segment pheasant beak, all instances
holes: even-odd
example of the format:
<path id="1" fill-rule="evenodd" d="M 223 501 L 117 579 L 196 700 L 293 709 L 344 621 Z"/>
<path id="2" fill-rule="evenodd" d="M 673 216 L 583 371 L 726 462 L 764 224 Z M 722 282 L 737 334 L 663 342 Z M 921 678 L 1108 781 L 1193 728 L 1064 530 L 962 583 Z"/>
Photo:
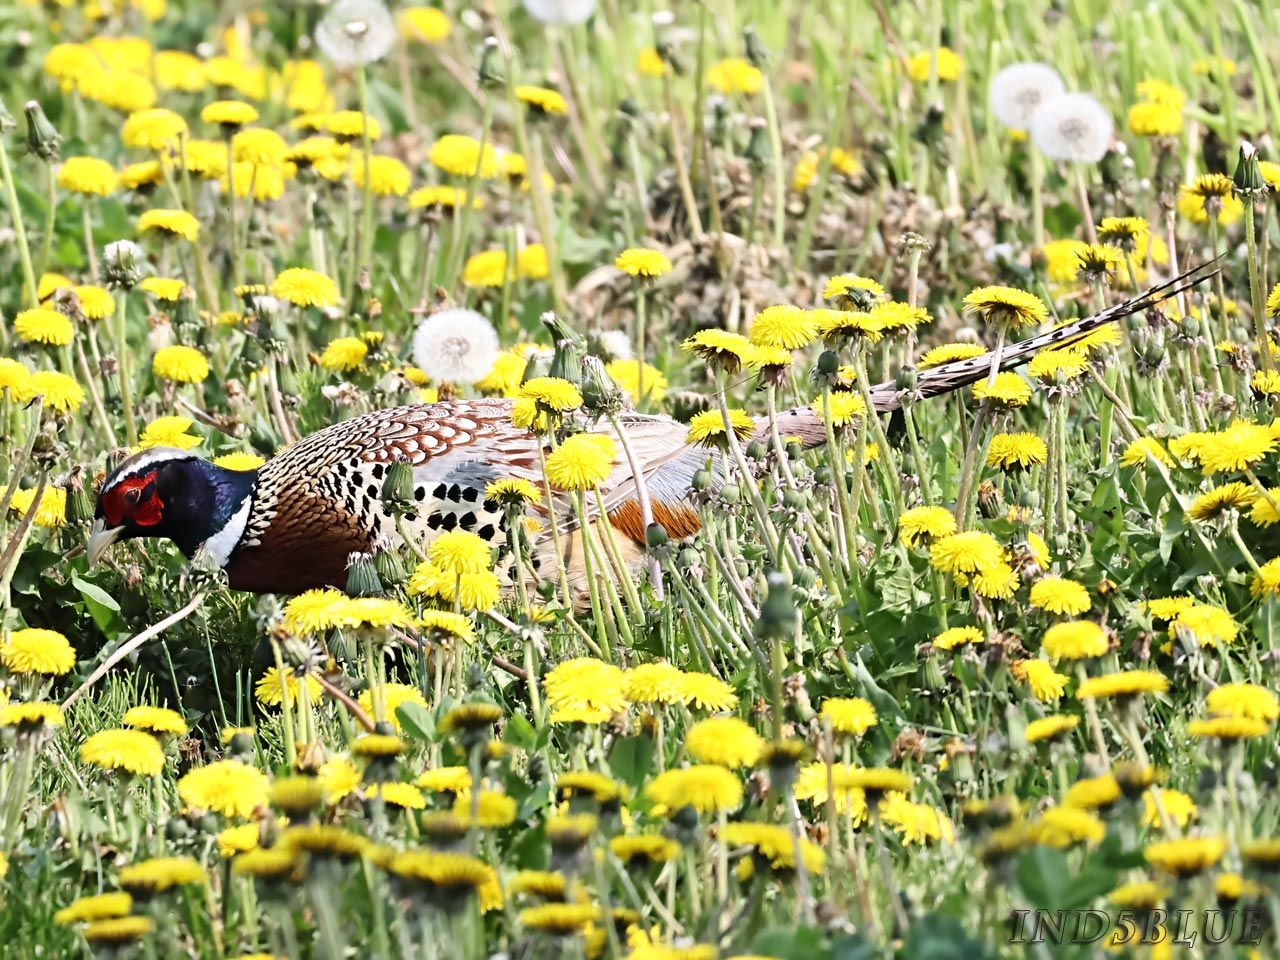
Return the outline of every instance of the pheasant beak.
<path id="1" fill-rule="evenodd" d="M 86 550 L 89 565 L 90 569 L 99 562 L 108 549 L 124 532 L 124 526 L 108 528 L 104 519 L 98 518 L 92 527 Z"/>

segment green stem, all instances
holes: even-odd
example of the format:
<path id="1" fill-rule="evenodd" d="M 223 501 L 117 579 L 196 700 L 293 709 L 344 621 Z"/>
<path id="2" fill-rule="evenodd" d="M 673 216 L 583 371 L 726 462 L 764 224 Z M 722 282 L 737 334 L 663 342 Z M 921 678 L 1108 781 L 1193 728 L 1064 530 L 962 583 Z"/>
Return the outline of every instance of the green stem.
<path id="1" fill-rule="evenodd" d="M 359 278 L 360 268 L 372 269 L 372 255 L 374 235 L 373 218 L 374 203 L 373 198 L 371 160 L 372 155 L 368 103 L 367 79 L 365 65 L 359 64 L 356 71 L 358 103 L 362 117 L 361 130 L 361 142 L 363 165 L 363 198 L 359 261 L 353 279 Z"/>
<path id="2" fill-rule="evenodd" d="M 131 448 L 138 444 L 138 431 L 132 396 L 132 381 L 131 360 L 127 338 L 127 316 L 128 290 L 121 289 L 117 294 L 116 319 L 117 359 L 126 441 Z"/>
<path id="3" fill-rule="evenodd" d="M 1246 197 L 1244 204 L 1245 210 L 1244 215 L 1247 246 L 1248 274 L 1256 344 L 1259 354 L 1259 363 L 1265 371 L 1274 371 L 1275 365 L 1269 347 L 1269 339 L 1266 328 L 1265 293 L 1262 284 L 1255 223 L 1255 204 L 1251 198 Z"/>
<path id="4" fill-rule="evenodd" d="M 4 137 L 0 134 L 0 180 L 4 185 L 6 201 L 13 225 L 21 262 L 28 305 L 33 307 L 39 304 L 37 277 L 33 268 L 27 237 L 6 148 Z"/>
<path id="5" fill-rule="evenodd" d="M 781 250 L 784 245 L 786 214 L 786 195 L 784 162 L 780 127 L 771 80 L 764 74 L 763 81 L 763 89 L 767 126 L 769 132 L 773 166 L 773 177 L 775 196 L 775 208 L 773 242 L 775 248 Z"/>
<path id="6" fill-rule="evenodd" d="M 234 185 L 234 170 L 235 166 L 232 139 L 229 135 L 227 141 L 227 197 L 229 224 L 228 236 L 231 262 L 231 275 L 233 287 L 241 285 L 242 281 L 242 265 L 239 252 L 236 207 L 236 197 Z"/>

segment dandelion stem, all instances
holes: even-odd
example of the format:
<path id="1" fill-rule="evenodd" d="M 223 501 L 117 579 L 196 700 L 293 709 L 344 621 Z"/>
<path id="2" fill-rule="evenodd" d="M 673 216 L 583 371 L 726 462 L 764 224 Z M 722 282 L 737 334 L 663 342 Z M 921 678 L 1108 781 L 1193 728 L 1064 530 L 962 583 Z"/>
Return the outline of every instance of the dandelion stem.
<path id="1" fill-rule="evenodd" d="M 957 496 L 955 512 L 958 528 L 962 531 L 967 527 L 970 502 L 974 493 L 978 447 L 985 435 L 993 404 L 991 398 L 986 398 L 981 403 L 968 439 Z M 1007 323 L 1002 322 L 999 327 L 996 347 L 992 354 L 991 364 L 986 383 L 989 388 L 995 384 L 1000 367 L 1000 362 L 1007 335 Z"/>
<path id="2" fill-rule="evenodd" d="M 132 399 L 133 386 L 132 381 L 131 358 L 127 338 L 127 318 L 128 290 L 121 289 L 116 296 L 116 349 L 126 441 L 130 447 L 136 446 L 138 442 L 137 422 Z"/>
<path id="3" fill-rule="evenodd" d="M 13 225 L 23 273 L 27 304 L 33 307 L 39 304 L 37 279 L 33 269 L 25 228 L 11 170 L 4 136 L 0 134 L 0 178 L 5 190 L 6 203 Z"/>
<path id="4" fill-rule="evenodd" d="M 232 137 L 228 134 L 226 147 L 227 159 L 227 173 L 226 192 L 229 221 L 228 238 L 231 263 L 231 277 L 233 286 L 241 286 L 243 266 L 239 252 L 234 174 L 235 167 Z"/>
<path id="5" fill-rule="evenodd" d="M 1250 197 L 1244 197 L 1244 216 L 1247 247 L 1248 274 L 1256 345 L 1259 353 L 1259 363 L 1264 371 L 1274 371 L 1275 363 L 1271 353 L 1266 327 L 1265 294 L 1260 273 L 1260 266 L 1255 221 L 1255 203 Z"/>

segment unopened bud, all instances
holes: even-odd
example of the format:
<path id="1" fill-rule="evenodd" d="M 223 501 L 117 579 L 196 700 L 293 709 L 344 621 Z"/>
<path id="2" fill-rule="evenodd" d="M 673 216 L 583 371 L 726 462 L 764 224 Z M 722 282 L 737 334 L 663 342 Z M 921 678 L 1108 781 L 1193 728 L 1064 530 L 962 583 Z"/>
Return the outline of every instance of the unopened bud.
<path id="1" fill-rule="evenodd" d="M 376 551 L 373 558 L 375 570 L 382 582 L 394 585 L 400 585 L 409 579 L 409 573 L 398 550 L 385 548 Z"/>
<path id="2" fill-rule="evenodd" d="M 782 503 L 785 509 L 799 512 L 804 510 L 808 504 L 808 496 L 804 491 L 793 489 L 787 489 L 782 496 Z"/>
<path id="3" fill-rule="evenodd" d="M 760 615 L 754 629 L 756 636 L 762 639 L 781 639 L 789 636 L 793 633 L 799 615 L 794 602 L 792 585 L 784 574 L 775 571 L 768 574 L 766 578 L 766 595 L 760 609 Z"/>
<path id="4" fill-rule="evenodd" d="M 496 37 L 486 37 L 477 76 L 480 86 L 491 89 L 499 87 L 505 82 L 499 59 L 499 46 Z"/>
<path id="5" fill-rule="evenodd" d="M 768 138 L 766 122 L 760 119 L 753 119 L 749 125 L 749 138 L 744 153 L 744 157 L 755 170 L 762 170 L 769 162 L 772 156 L 771 146 Z"/>
<path id="6" fill-rule="evenodd" d="M 758 69 L 763 69 L 767 64 L 769 57 L 769 52 L 753 25 L 747 25 L 743 30 L 746 58 L 749 62 Z"/>
<path id="7" fill-rule="evenodd" d="M 348 596 L 357 597 L 379 596 L 385 592 L 371 555 L 367 553 L 352 553 L 348 559 L 346 592 Z"/>
<path id="8" fill-rule="evenodd" d="M 387 467 L 381 491 L 381 498 L 383 502 L 394 509 L 408 507 L 414 503 L 414 485 L 413 468 L 407 461 L 397 460 Z"/>
<path id="9" fill-rule="evenodd" d="M 33 100 L 27 102 L 24 107 L 27 125 L 27 143 L 30 150 L 46 162 L 52 162 L 60 156 L 61 136 L 48 119 L 39 103 Z"/>
<path id="10" fill-rule="evenodd" d="M 1247 202 L 1255 201 L 1265 195 L 1268 186 L 1261 172 L 1256 150 L 1250 142 L 1242 141 L 1239 148 L 1239 158 L 1233 177 L 1234 191 L 1236 196 Z"/>
<path id="11" fill-rule="evenodd" d="M 663 548 L 669 544 L 669 534 L 665 527 L 655 522 L 650 524 L 646 527 L 645 536 L 646 547 L 650 551 Z"/>

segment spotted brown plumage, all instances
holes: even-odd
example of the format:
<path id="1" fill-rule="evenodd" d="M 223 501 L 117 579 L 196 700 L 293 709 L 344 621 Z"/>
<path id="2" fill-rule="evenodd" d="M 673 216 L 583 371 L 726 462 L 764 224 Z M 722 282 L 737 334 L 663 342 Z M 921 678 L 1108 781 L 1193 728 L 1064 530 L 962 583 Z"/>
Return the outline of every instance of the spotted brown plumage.
<path id="1" fill-rule="evenodd" d="M 95 561 L 116 538 L 168 537 L 190 558 L 200 549 L 226 571 L 232 588 L 258 592 L 295 593 L 318 586 L 345 586 L 349 556 L 384 546 L 402 547 L 406 536 L 420 547 L 445 530 L 467 530 L 500 547 L 507 541 L 502 510 L 484 500 L 488 483 L 503 478 L 525 479 L 542 488 L 543 438 L 510 422 L 511 400 L 471 399 L 378 410 L 329 426 L 293 444 L 255 471 L 231 471 L 182 450 L 159 448 L 142 451 L 123 463 L 102 484 L 88 553 Z M 645 533 L 640 493 L 647 492 L 652 518 L 676 538 L 692 535 L 701 523 L 690 501 L 692 478 L 707 463 L 707 451 L 686 444 L 686 426 L 668 417 L 625 412 L 620 418 L 631 456 L 618 444 L 618 458 L 595 496 L 586 499 L 595 522 L 608 522 L 617 532 L 622 559 L 633 562 L 642 555 Z M 1118 306 L 1013 345 L 1002 354 L 1001 368 L 1016 366 L 1043 349 L 1065 345 L 1101 325 L 1146 308 L 1203 278 L 1201 267 Z M 568 564 L 571 586 L 580 590 L 585 578 L 575 517 L 565 496 L 556 494 L 527 511 L 543 521 L 553 512 L 559 537 L 551 540 L 546 522 L 534 550 L 543 564 L 557 550 Z M 980 357 L 921 372 L 916 387 L 922 398 L 947 393 L 983 378 L 992 360 Z M 400 521 L 381 499 L 389 466 L 399 461 L 412 466 L 413 502 Z M 778 430 L 811 446 L 823 442 L 826 430 L 811 409 L 780 413 Z M 872 407 L 883 414 L 900 406 L 898 387 L 892 381 L 871 388 Z M 576 427 L 611 435 L 608 422 L 582 422 Z"/>

